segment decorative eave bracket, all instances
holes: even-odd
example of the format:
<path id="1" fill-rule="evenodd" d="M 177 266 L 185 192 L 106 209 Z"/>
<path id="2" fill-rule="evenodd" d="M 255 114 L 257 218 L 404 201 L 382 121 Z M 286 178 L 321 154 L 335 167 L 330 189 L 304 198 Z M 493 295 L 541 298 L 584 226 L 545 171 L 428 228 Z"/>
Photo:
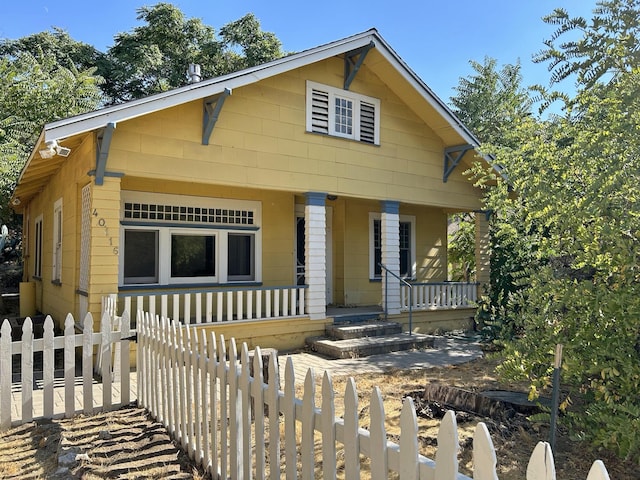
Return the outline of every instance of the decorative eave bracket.
<path id="1" fill-rule="evenodd" d="M 374 42 L 370 42 L 368 45 L 346 53 L 345 58 L 344 85 L 344 90 L 349 90 L 351 84 L 359 70 L 369 50 L 375 47 Z"/>
<path id="2" fill-rule="evenodd" d="M 225 88 L 223 92 L 214 97 L 204 99 L 203 104 L 203 119 L 202 142 L 203 145 L 208 145 L 212 132 L 217 121 L 221 110 L 226 99 L 232 92 L 230 88 Z"/>
<path id="3" fill-rule="evenodd" d="M 444 148 L 444 164 L 443 183 L 447 182 L 449 176 L 453 171 L 467 151 L 471 150 L 475 147 L 469 144 L 460 145 L 451 147 Z"/>
<path id="4" fill-rule="evenodd" d="M 95 185 L 103 185 L 106 171 L 106 166 L 109 153 L 110 145 L 114 131 L 116 127 L 116 122 L 109 122 L 104 129 L 101 130 L 97 135 L 96 165 L 95 174 Z"/>

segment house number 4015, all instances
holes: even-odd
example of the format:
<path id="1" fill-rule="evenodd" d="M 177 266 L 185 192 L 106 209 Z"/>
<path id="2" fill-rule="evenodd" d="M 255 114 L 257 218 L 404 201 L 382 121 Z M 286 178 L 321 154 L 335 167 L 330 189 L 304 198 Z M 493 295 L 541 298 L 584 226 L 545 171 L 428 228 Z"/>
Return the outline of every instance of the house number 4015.
<path id="1" fill-rule="evenodd" d="M 101 218 L 98 218 L 98 226 L 104 228 L 105 234 L 109 241 L 109 246 L 113 246 L 113 239 L 111 235 L 110 237 L 109 231 L 106 220 L 104 218 L 100 217 Z M 99 217 L 99 213 L 98 213 L 97 209 L 94 209 L 92 213 L 94 217 Z M 118 254 L 118 247 L 117 246 L 113 248 L 113 254 L 116 255 Z"/>

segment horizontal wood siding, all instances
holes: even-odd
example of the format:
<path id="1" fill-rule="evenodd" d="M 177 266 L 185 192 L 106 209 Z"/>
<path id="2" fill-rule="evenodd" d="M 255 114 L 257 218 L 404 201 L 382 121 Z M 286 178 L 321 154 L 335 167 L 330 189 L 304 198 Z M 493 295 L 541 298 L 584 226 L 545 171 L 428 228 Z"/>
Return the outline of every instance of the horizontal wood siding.
<path id="1" fill-rule="evenodd" d="M 305 99 L 307 79 L 339 87 L 342 81 L 344 63 L 338 59 L 329 59 L 322 63 L 309 66 L 235 90 L 226 101 L 208 145 L 201 145 L 202 115 L 202 102 L 197 101 L 119 123 L 113 138 L 109 161 L 111 167 L 135 176 L 299 192 L 322 191 L 362 198 L 395 199 L 404 202 L 464 209 L 479 208 L 479 194 L 466 179 L 454 173 L 447 184 L 442 183 L 443 141 L 425 121 L 364 64 L 351 87 L 352 91 L 381 99 L 381 145 L 377 147 L 359 142 L 305 132 Z"/>

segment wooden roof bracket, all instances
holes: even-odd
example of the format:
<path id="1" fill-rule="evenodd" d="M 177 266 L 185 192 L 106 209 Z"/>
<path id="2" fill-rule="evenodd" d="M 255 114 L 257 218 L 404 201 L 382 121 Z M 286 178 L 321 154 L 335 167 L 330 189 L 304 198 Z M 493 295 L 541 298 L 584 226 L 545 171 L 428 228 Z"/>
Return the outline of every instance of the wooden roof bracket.
<path id="1" fill-rule="evenodd" d="M 206 98 L 203 101 L 203 120 L 202 141 L 202 145 L 208 145 L 212 132 L 217 121 L 221 110 L 226 99 L 232 92 L 230 88 L 225 88 L 224 91 L 214 97 Z"/>
<path id="2" fill-rule="evenodd" d="M 475 147 L 469 144 L 460 145 L 451 147 L 444 148 L 444 164 L 443 183 L 447 182 L 449 176 L 453 171 L 467 151 L 471 150 Z"/>
<path id="3" fill-rule="evenodd" d="M 369 50 L 375 47 L 373 40 L 368 45 L 346 53 L 345 58 L 344 85 L 344 90 L 349 90 L 351 84 L 359 70 Z"/>
<path id="4" fill-rule="evenodd" d="M 106 166 L 109 153 L 110 145 L 114 130 L 116 127 L 116 122 L 108 122 L 105 128 L 101 129 L 97 134 L 96 164 L 95 175 L 95 184 L 100 186 L 103 185 L 106 172 Z"/>

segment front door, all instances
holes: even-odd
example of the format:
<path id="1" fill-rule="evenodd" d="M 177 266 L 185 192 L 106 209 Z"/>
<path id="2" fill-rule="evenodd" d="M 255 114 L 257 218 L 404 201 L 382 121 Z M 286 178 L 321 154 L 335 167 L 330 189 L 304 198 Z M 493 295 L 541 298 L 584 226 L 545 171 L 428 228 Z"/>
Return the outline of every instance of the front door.
<path id="1" fill-rule="evenodd" d="M 304 205 L 296 205 L 296 220 L 295 230 L 296 234 L 295 245 L 295 257 L 296 261 L 295 268 L 295 273 L 296 285 L 303 285 L 306 283 L 305 272 L 305 263 L 306 259 L 305 244 L 305 226 Z M 325 291 L 327 305 L 333 302 L 332 273 L 332 208 L 327 206 L 326 211 L 326 263 L 325 268 L 326 274 L 325 283 L 326 293 Z"/>

